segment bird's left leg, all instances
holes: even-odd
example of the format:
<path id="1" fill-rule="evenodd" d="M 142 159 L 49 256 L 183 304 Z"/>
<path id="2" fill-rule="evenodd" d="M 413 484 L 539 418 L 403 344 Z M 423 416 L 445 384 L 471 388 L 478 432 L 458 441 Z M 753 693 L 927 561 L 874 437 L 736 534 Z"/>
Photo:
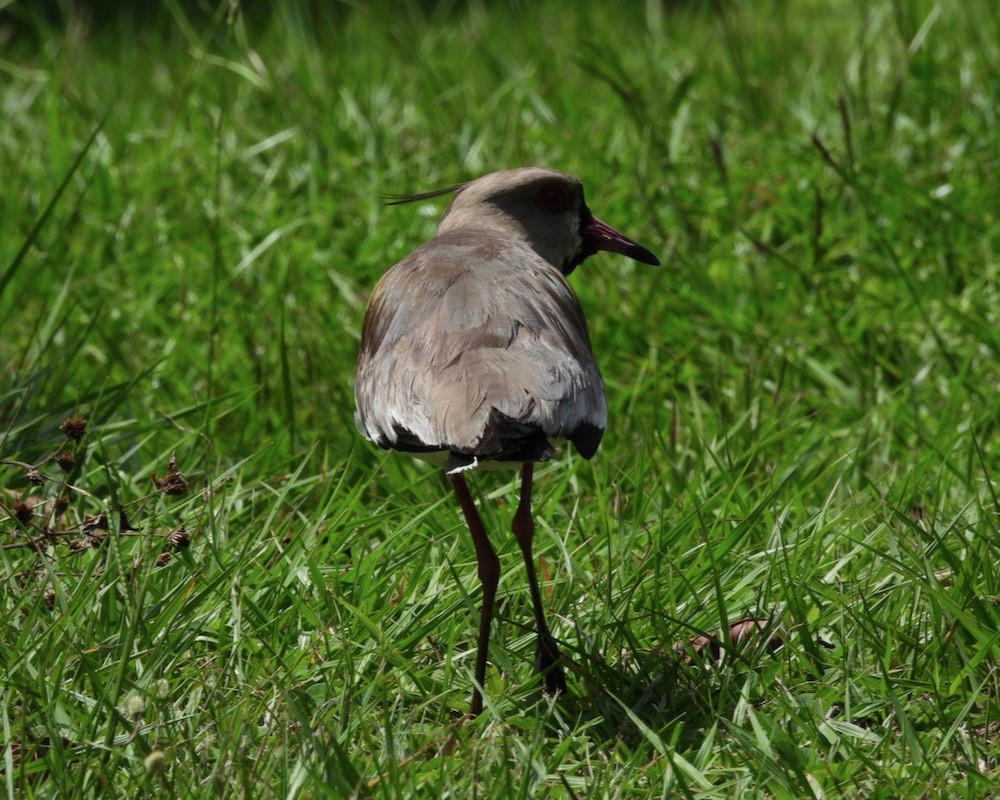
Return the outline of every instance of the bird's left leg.
<path id="1" fill-rule="evenodd" d="M 500 563 L 497 555 L 490 543 L 465 480 L 461 473 L 456 473 L 450 477 L 453 488 L 464 515 L 472 537 L 477 559 L 477 571 L 482 587 L 482 603 L 480 613 L 480 623 L 475 670 L 475 683 L 470 706 L 469 717 L 476 717 L 482 712 L 483 706 L 482 688 L 485 682 L 490 631 L 500 571 Z"/>
<path id="2" fill-rule="evenodd" d="M 543 675 L 547 692 L 551 694 L 566 691 L 565 677 L 561 666 L 559 649 L 546 624 L 532 553 L 532 544 L 534 533 L 534 525 L 531 509 L 531 495 L 533 471 L 533 462 L 527 462 L 522 465 L 521 488 L 519 504 L 513 519 L 512 529 L 523 555 L 528 578 L 536 625 L 537 638 L 536 649 L 536 670 Z"/>

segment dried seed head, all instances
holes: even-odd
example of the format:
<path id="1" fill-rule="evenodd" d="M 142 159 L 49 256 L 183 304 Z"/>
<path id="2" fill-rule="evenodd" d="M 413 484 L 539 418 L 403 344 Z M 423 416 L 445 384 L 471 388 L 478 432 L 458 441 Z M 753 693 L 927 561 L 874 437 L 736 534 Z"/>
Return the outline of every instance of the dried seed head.
<path id="1" fill-rule="evenodd" d="M 136 695 L 131 695 L 126 702 L 126 712 L 130 717 L 135 718 L 142 716 L 146 709 L 146 703 L 143 697 Z"/>
<path id="2" fill-rule="evenodd" d="M 26 469 L 25 476 L 29 483 L 36 486 L 40 486 L 44 484 L 45 479 L 36 468 Z"/>
<path id="3" fill-rule="evenodd" d="M 53 505 L 53 510 L 56 517 L 60 516 L 65 512 L 69 505 L 68 500 L 65 496 L 59 496 L 55 498 Z"/>
<path id="4" fill-rule="evenodd" d="M 143 763 L 146 773 L 150 776 L 156 775 L 163 771 L 166 765 L 166 756 L 162 750 L 157 749 L 151 751 L 145 758 Z"/>
<path id="5" fill-rule="evenodd" d="M 170 562 L 172 555 L 170 552 L 164 551 L 157 556 L 156 561 L 156 566 L 160 567 L 164 566 Z"/>
<path id="6" fill-rule="evenodd" d="M 59 427 L 65 434 L 68 438 L 74 441 L 80 441 L 86 432 L 87 426 L 87 419 L 80 417 L 70 417 L 63 421 Z"/>
<path id="7" fill-rule="evenodd" d="M 13 515 L 20 524 L 25 525 L 29 524 L 33 517 L 33 508 L 23 501 L 15 501 L 12 506 Z"/>
<path id="8" fill-rule="evenodd" d="M 102 511 L 99 515 L 86 515 L 82 527 L 83 534 L 91 535 L 98 531 L 108 531 L 108 522 L 106 513 Z"/>
<path id="9" fill-rule="evenodd" d="M 157 489 L 164 494 L 175 496 L 183 495 L 187 492 L 188 486 L 188 482 L 182 473 L 176 472 L 174 473 L 169 473 L 162 479 L 158 478 L 155 473 L 152 476 L 153 482 Z"/>
<path id="10" fill-rule="evenodd" d="M 176 452 L 173 452 L 168 459 L 167 470 L 166 474 L 161 480 L 154 471 L 151 478 L 158 491 L 164 494 L 176 496 L 185 494 L 188 489 L 188 481 L 181 471 L 177 469 L 177 459 Z"/>
<path id="11" fill-rule="evenodd" d="M 72 468 L 75 462 L 74 454 L 69 450 L 65 450 L 60 452 L 55 456 L 55 460 L 59 467 L 65 472 L 69 472 Z"/>
<path id="12" fill-rule="evenodd" d="M 186 529 L 185 525 L 182 523 L 179 527 L 169 534 L 168 539 L 169 546 L 173 549 L 178 550 L 187 548 L 190 544 L 190 536 Z"/>

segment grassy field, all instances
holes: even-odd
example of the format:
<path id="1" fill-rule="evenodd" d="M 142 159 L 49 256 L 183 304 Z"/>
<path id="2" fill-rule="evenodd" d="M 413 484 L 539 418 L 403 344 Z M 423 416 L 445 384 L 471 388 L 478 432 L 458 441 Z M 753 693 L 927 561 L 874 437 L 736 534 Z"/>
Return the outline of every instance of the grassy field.
<path id="1" fill-rule="evenodd" d="M 31 3 L 0 2 L 0 456 L 0 784 L 8 797 L 730 797 L 991 798 L 1000 782 L 1000 6 L 991 0 L 793 2 L 494 3 L 280 6 L 270 19 L 242 16 L 237 4 L 169 0 L 141 17 L 41 19 Z M 473 483 L 504 567 L 483 716 L 461 728 L 451 754 L 441 751 L 470 692 L 479 593 L 471 541 L 439 473 L 404 456 L 380 453 L 354 432 L 352 378 L 364 300 L 380 273 L 432 233 L 441 201 L 386 208 L 382 195 L 431 189 L 523 163 L 554 166 L 583 179 L 593 211 L 661 256 L 660 269 L 601 254 L 573 274 L 608 390 L 610 430 L 592 463 L 561 455 L 537 478 L 538 552 L 550 622 L 570 661 L 568 697 L 546 700 L 532 672 L 533 636 L 524 572 L 509 526 L 516 498 L 513 475 L 474 475 Z M 733 642 L 720 634 L 744 617 L 766 621 L 767 633 Z"/>

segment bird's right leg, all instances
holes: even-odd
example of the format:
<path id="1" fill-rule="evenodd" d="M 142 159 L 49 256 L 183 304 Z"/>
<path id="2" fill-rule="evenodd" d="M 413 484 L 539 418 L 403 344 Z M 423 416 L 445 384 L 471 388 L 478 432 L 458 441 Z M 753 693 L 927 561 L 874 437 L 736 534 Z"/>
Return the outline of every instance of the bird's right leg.
<path id="1" fill-rule="evenodd" d="M 498 556 L 489 541 L 469 489 L 462 474 L 457 473 L 450 476 L 452 486 L 462 510 L 472 537 L 477 559 L 478 576 L 482 586 L 482 600 L 475 672 L 475 683 L 470 706 L 469 715 L 473 717 L 480 715 L 483 706 L 482 691 L 485 681 L 489 638 L 495 598 L 499 578 L 500 566 Z"/>
<path id="2" fill-rule="evenodd" d="M 528 577 L 529 587 L 536 624 L 536 671 L 542 674 L 547 692 L 553 694 L 566 691 L 565 676 L 560 662 L 561 658 L 558 647 L 546 624 L 541 596 L 538 585 L 532 549 L 532 545 L 535 529 L 531 509 L 531 495 L 533 472 L 533 462 L 525 462 L 522 467 L 520 500 L 513 519 L 512 529 L 522 553 Z"/>

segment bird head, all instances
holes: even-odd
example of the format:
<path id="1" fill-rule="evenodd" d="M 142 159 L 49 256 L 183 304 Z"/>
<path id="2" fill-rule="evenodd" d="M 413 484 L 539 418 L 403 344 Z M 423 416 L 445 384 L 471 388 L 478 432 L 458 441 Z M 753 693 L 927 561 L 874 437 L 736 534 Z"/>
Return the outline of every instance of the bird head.
<path id="1" fill-rule="evenodd" d="M 661 263 L 649 250 L 633 241 L 593 215 L 585 202 L 582 184 L 576 178 L 548 168 L 529 167 L 495 172 L 456 187 L 453 197 L 438 226 L 438 234 L 457 229 L 488 229 L 508 233 L 522 240 L 543 258 L 567 275 L 588 257 L 600 250 L 618 253 L 640 262 L 656 266 Z"/>

